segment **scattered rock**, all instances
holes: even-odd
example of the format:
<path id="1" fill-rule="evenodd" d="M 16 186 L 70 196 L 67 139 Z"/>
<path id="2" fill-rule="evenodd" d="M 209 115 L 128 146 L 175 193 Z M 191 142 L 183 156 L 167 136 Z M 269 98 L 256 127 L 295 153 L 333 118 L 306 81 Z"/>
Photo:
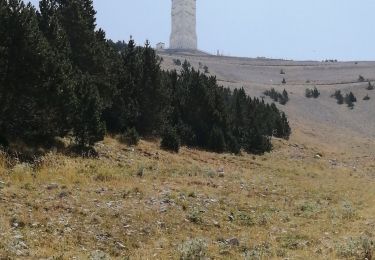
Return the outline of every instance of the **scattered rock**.
<path id="1" fill-rule="evenodd" d="M 219 177 L 223 178 L 225 175 L 224 167 L 222 167 L 218 169 L 217 172 Z"/>
<path id="2" fill-rule="evenodd" d="M 219 222 L 214 220 L 213 223 L 214 226 L 218 228 L 220 228 L 221 227 Z"/>
<path id="3" fill-rule="evenodd" d="M 13 217 L 10 221 L 11 228 L 12 227 L 17 228 L 21 228 L 25 227 L 25 223 L 21 220 L 20 220 L 15 217 Z"/>
<path id="4" fill-rule="evenodd" d="M 10 245 L 10 248 L 13 253 L 19 257 L 24 257 L 29 256 L 29 249 L 25 242 L 23 240 L 24 237 L 19 233 L 16 233 L 13 240 Z"/>
<path id="5" fill-rule="evenodd" d="M 157 221 L 157 225 L 162 229 L 165 229 L 166 227 L 166 223 L 165 222 Z"/>
<path id="6" fill-rule="evenodd" d="M 56 183 L 52 183 L 48 185 L 47 185 L 46 189 L 49 190 L 51 190 L 58 189 L 59 185 Z"/>
<path id="7" fill-rule="evenodd" d="M 236 238 L 229 238 L 231 239 L 227 239 L 226 242 L 228 245 L 235 246 L 239 246 L 240 244 L 239 240 Z"/>
<path id="8" fill-rule="evenodd" d="M 59 193 L 58 197 L 61 199 L 66 198 L 64 197 L 68 197 L 69 193 L 65 191 L 64 191 L 60 193 Z"/>
<path id="9" fill-rule="evenodd" d="M 321 159 L 323 157 L 322 154 L 319 153 L 315 155 L 315 159 Z"/>
<path id="10" fill-rule="evenodd" d="M 126 248 L 126 246 L 119 242 L 116 242 L 115 244 L 118 249 L 125 250 Z"/>

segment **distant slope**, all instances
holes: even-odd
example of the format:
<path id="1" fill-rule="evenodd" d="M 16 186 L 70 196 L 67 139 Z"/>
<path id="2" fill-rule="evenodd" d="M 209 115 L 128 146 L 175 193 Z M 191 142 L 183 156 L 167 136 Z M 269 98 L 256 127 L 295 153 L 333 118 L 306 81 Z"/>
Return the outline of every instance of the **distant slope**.
<path id="1" fill-rule="evenodd" d="M 173 63 L 173 59 L 188 60 L 192 66 L 203 71 L 203 66 L 207 66 L 210 74 L 216 76 L 220 84 L 231 87 L 244 87 L 250 95 L 262 97 L 264 90 L 273 87 L 282 91 L 284 87 L 289 93 L 290 101 L 286 106 L 278 106 L 287 113 L 294 128 L 294 134 L 292 138 L 298 138 L 305 142 L 310 141 L 318 146 L 324 146 L 337 152 L 352 151 L 360 154 L 372 152 L 375 134 L 375 90 L 370 91 L 366 89 L 368 82 L 357 82 L 360 75 L 375 84 L 375 62 L 328 62 L 306 61 L 294 61 L 215 56 L 197 52 L 170 52 L 164 51 L 157 53 L 163 58 L 162 67 L 168 70 L 181 68 Z M 346 105 L 338 105 L 334 99 L 329 96 L 336 90 L 341 90 L 344 94 L 352 91 L 358 99 L 354 109 L 350 110 Z M 321 91 L 321 96 L 317 99 L 308 99 L 304 96 L 306 88 L 311 88 L 315 86 Z M 363 97 L 368 94 L 372 98 L 368 101 L 363 101 Z M 281 84 L 283 77 L 288 81 L 286 85 Z M 280 74 L 282 69 L 286 74 Z"/>

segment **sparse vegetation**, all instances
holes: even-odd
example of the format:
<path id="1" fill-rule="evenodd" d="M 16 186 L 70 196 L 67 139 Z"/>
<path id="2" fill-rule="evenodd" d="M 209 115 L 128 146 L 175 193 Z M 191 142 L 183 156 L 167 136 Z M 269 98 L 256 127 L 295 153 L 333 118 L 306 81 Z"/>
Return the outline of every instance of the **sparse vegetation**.
<path id="1" fill-rule="evenodd" d="M 287 83 L 285 78 L 283 78 L 282 83 L 282 84 L 286 84 Z"/>
<path id="2" fill-rule="evenodd" d="M 353 259 L 351 258 L 360 259 L 366 259 L 370 260 L 373 259 L 375 252 L 375 241 L 367 236 L 362 236 L 358 238 L 349 237 L 345 242 L 344 242 L 337 246 L 337 251 L 339 256 L 344 258 Z"/>
<path id="3" fill-rule="evenodd" d="M 180 59 L 173 59 L 173 61 L 174 65 L 179 66 L 183 65 L 182 64 Z"/>
<path id="4" fill-rule="evenodd" d="M 358 82 L 365 82 L 365 78 L 361 75 L 359 75 L 358 80 Z"/>
<path id="5" fill-rule="evenodd" d="M 344 97 L 341 92 L 340 90 L 336 90 L 334 94 L 331 95 L 331 97 L 334 97 L 337 101 L 337 102 L 339 105 L 344 104 Z"/>
<path id="6" fill-rule="evenodd" d="M 347 93 L 344 100 L 346 104 L 347 104 L 349 108 L 353 109 L 354 107 L 354 103 L 358 101 L 357 100 L 353 93 L 351 91 L 348 95 Z"/>
<path id="7" fill-rule="evenodd" d="M 338 104 L 347 104 L 349 108 L 353 109 L 354 107 L 354 103 L 358 101 L 357 100 L 353 93 L 351 91 L 350 93 L 345 95 L 345 98 L 343 95 L 340 90 L 336 90 L 334 94 L 330 96 L 336 98 Z"/>
<path id="8" fill-rule="evenodd" d="M 374 87 L 370 81 L 369 80 L 367 88 L 365 89 L 370 90 L 374 90 Z"/>
<path id="9" fill-rule="evenodd" d="M 132 151 L 114 139 L 107 138 L 96 145 L 100 160 L 90 158 L 84 159 L 49 153 L 36 162 L 31 164 L 17 162 L 5 163 L 6 158 L 0 155 L 0 191 L 3 203 L 0 218 L 2 233 L 0 255 L 13 259 L 24 255 L 31 258 L 40 258 L 46 255 L 87 258 L 98 250 L 100 244 L 101 255 L 114 258 L 131 258 L 152 259 L 155 254 L 161 259 L 200 256 L 214 258 L 227 257 L 234 259 L 258 257 L 321 258 L 330 259 L 370 256 L 373 237 L 367 232 L 372 232 L 375 191 L 374 183 L 368 181 L 372 163 L 365 158 L 353 159 L 358 166 L 354 175 L 348 159 L 337 155 L 337 166 L 313 158 L 316 153 L 316 149 L 306 146 L 301 150 L 281 140 L 274 140 L 275 152 L 261 156 L 248 155 L 236 156 L 228 154 L 219 155 L 199 150 L 183 147 L 178 155 L 158 149 L 158 142 L 141 141 Z M 353 237 L 353 241 L 368 233 L 367 242 L 347 242 L 346 237 Z M 21 241 L 28 247 L 19 247 L 19 251 L 13 251 L 13 242 Z M 224 164 L 225 175 L 220 178 L 216 170 Z M 80 248 L 83 238 L 86 251 Z M 292 157 L 297 151 L 301 159 Z M 253 230 L 257 230 L 257 237 L 253 236 Z M 270 233 L 276 239 L 269 239 Z M 301 222 L 304 229 L 298 228 Z"/>
<path id="10" fill-rule="evenodd" d="M 370 100 L 370 96 L 368 94 L 362 99 L 365 101 L 366 101 Z"/>
<path id="11" fill-rule="evenodd" d="M 284 70 L 282 69 L 281 68 L 280 73 L 281 75 L 285 75 L 286 74 Z"/>
<path id="12" fill-rule="evenodd" d="M 188 240 L 181 245 L 179 246 L 180 260 L 198 260 L 205 259 L 207 255 L 207 243 L 204 239 L 200 239 L 198 238 L 196 239 Z"/>
<path id="13" fill-rule="evenodd" d="M 318 98 L 320 95 L 320 93 L 316 87 L 312 88 L 314 89 L 306 89 L 305 94 L 306 97 L 309 98 Z"/>
<path id="14" fill-rule="evenodd" d="M 286 105 L 289 100 L 288 92 L 284 89 L 282 93 L 281 93 L 277 91 L 273 88 L 270 90 L 266 90 L 264 93 L 264 95 L 268 96 L 274 100 L 276 102 L 278 102 L 283 105 Z"/>

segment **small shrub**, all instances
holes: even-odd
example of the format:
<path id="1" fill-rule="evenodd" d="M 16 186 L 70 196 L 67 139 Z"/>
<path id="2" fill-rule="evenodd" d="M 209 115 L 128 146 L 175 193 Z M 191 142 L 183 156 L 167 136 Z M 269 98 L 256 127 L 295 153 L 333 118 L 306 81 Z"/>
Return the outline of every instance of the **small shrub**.
<path id="1" fill-rule="evenodd" d="M 320 96 L 320 92 L 318 91 L 316 87 L 313 88 L 315 89 L 306 89 L 305 94 L 306 97 L 309 98 L 318 98 Z"/>
<path id="2" fill-rule="evenodd" d="M 297 250 L 305 248 L 309 242 L 308 238 L 306 236 L 295 234 L 288 234 L 284 236 L 277 238 L 277 241 L 281 242 L 281 244 L 282 248 L 287 249 L 293 250 Z"/>
<path id="3" fill-rule="evenodd" d="M 180 148 L 180 140 L 175 128 L 167 127 L 162 136 L 161 147 L 162 149 L 178 153 Z"/>
<path id="4" fill-rule="evenodd" d="M 179 246 L 180 260 L 196 260 L 205 259 L 207 255 L 207 243 L 204 239 L 200 239 L 196 238 L 196 239 L 189 240 L 185 242 L 181 245 Z"/>
<path id="5" fill-rule="evenodd" d="M 255 246 L 249 250 L 246 250 L 245 255 L 245 260 L 268 259 L 270 259 L 273 254 L 273 252 L 271 244 L 268 242 L 264 242 L 260 244 Z"/>
<path id="6" fill-rule="evenodd" d="M 331 97 L 334 97 L 337 101 L 337 103 L 341 105 L 342 104 L 344 103 L 344 98 L 340 90 L 336 90 L 334 94 L 331 95 Z"/>
<path id="7" fill-rule="evenodd" d="M 202 224 L 203 222 L 202 214 L 200 210 L 196 208 L 195 208 L 187 215 L 187 219 L 192 223 L 197 224 Z"/>
<path id="8" fill-rule="evenodd" d="M 183 68 L 191 68 L 191 65 L 189 61 L 185 59 L 183 65 L 182 63 Z"/>
<path id="9" fill-rule="evenodd" d="M 368 94 L 362 99 L 365 101 L 371 100 L 370 99 L 370 98 Z"/>
<path id="10" fill-rule="evenodd" d="M 242 211 L 240 211 L 236 217 L 236 220 L 240 226 L 253 226 L 257 223 L 256 222 L 254 218 L 254 217 L 246 212 Z"/>
<path id="11" fill-rule="evenodd" d="M 374 90 L 374 87 L 370 81 L 369 80 L 367 88 L 365 89 L 370 90 Z"/>
<path id="12" fill-rule="evenodd" d="M 181 66 L 182 65 L 181 60 L 177 59 L 173 59 L 174 64 L 177 66 Z"/>
<path id="13" fill-rule="evenodd" d="M 361 75 L 359 75 L 358 80 L 358 82 L 364 82 L 365 80 L 365 78 Z"/>
<path id="14" fill-rule="evenodd" d="M 369 260 L 373 259 L 373 258 L 375 251 L 375 241 L 370 238 L 366 236 L 362 237 L 356 238 L 350 238 L 344 243 L 341 244 L 336 247 L 336 249 L 338 256 L 345 258 L 362 259 L 369 259 Z"/>
<path id="15" fill-rule="evenodd" d="M 281 75 L 285 75 L 286 74 L 284 70 L 282 69 L 281 68 L 280 73 Z"/>
<path id="16" fill-rule="evenodd" d="M 140 138 L 138 133 L 135 128 L 131 128 L 129 129 L 128 129 L 121 135 L 120 140 L 121 142 L 131 146 L 134 146 L 138 145 Z"/>
<path id="17" fill-rule="evenodd" d="M 282 84 L 286 84 L 287 83 L 285 78 L 283 78 L 282 83 Z"/>
<path id="18" fill-rule="evenodd" d="M 357 101 L 357 100 L 353 93 L 351 91 L 348 95 L 347 93 L 344 100 L 345 102 L 348 106 L 349 107 L 352 109 L 353 109 L 355 101 L 356 103 Z"/>
<path id="19" fill-rule="evenodd" d="M 278 102 L 282 105 L 286 105 L 289 100 L 288 92 L 284 89 L 282 93 L 281 93 L 277 91 L 273 88 L 270 90 L 266 90 L 264 93 L 264 95 L 268 96 L 276 102 Z"/>
<path id="20" fill-rule="evenodd" d="M 358 216 L 356 210 L 350 202 L 344 202 L 342 205 L 341 211 L 341 215 L 342 219 L 347 220 L 352 220 L 356 218 Z"/>

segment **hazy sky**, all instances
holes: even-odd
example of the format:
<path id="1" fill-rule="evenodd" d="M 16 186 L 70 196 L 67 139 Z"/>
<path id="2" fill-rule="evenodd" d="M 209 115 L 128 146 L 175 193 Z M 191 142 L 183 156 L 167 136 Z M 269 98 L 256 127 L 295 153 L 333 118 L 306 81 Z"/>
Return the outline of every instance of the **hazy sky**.
<path id="1" fill-rule="evenodd" d="M 344 60 L 375 60 L 375 0 L 197 0 L 197 25 L 199 49 L 212 53 L 218 50 L 228 55 L 254 57 L 263 56 L 271 58 L 301 59 L 308 59 L 321 60 L 326 58 Z M 116 40 L 128 40 L 131 34 L 139 44 L 149 39 L 153 45 L 159 41 L 169 44 L 171 0 L 93 0 L 97 11 L 97 24 L 107 32 L 107 37 Z M 31 0 L 34 4 L 39 1 Z"/>

